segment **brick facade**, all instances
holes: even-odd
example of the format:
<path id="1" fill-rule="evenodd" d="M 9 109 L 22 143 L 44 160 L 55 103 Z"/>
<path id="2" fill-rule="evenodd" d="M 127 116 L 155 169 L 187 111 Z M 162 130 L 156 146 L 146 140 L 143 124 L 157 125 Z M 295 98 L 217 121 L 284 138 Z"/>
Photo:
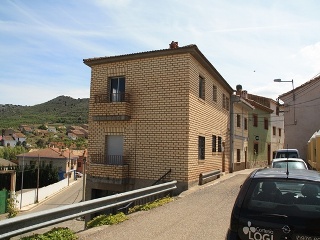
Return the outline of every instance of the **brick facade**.
<path id="1" fill-rule="evenodd" d="M 229 100 L 233 90 L 202 54 L 194 44 L 185 47 L 111 57 L 87 59 L 83 62 L 91 68 L 91 86 L 89 106 L 89 125 L 87 179 L 86 199 L 95 198 L 93 191 L 97 190 L 105 191 L 105 196 L 110 191 L 120 192 L 148 186 L 152 184 L 167 173 L 165 180 L 178 180 L 178 193 L 198 183 L 200 173 L 219 169 L 225 172 L 229 170 L 230 152 L 229 108 L 223 105 L 224 97 Z M 110 80 L 114 77 L 125 77 L 125 101 L 109 101 L 110 87 Z M 109 149 L 108 136 L 118 136 L 123 139 L 122 154 L 117 163 L 109 164 L 106 159 L 107 153 L 115 149 Z M 221 136 L 223 146 L 220 152 L 212 150 L 212 136 Z M 204 159 L 198 160 L 199 137 L 205 137 Z M 204 81 L 203 95 L 199 98 L 199 80 L 200 76 Z M 216 99 L 214 95 L 214 86 L 216 90 Z"/>

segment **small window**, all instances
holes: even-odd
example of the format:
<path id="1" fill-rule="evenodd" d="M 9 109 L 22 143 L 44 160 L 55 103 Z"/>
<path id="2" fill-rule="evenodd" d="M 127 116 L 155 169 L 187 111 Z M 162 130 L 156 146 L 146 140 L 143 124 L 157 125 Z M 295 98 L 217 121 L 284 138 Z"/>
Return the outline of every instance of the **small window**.
<path id="1" fill-rule="evenodd" d="M 268 130 L 268 119 L 266 118 L 264 118 L 264 129 Z"/>
<path id="2" fill-rule="evenodd" d="M 282 132 L 280 127 L 278 130 L 278 134 L 281 138 L 281 132 Z"/>
<path id="3" fill-rule="evenodd" d="M 273 127 L 273 136 L 277 135 L 276 134 L 276 127 Z"/>
<path id="4" fill-rule="evenodd" d="M 241 160 L 241 153 L 240 149 L 237 149 L 237 162 L 240 162 Z"/>
<path id="5" fill-rule="evenodd" d="M 248 130 L 248 126 L 247 123 L 248 125 L 247 121 L 248 123 L 247 118 L 244 118 L 244 129 L 247 130 Z"/>
<path id="6" fill-rule="evenodd" d="M 205 79 L 200 76 L 199 77 L 199 98 L 203 99 L 204 101 L 205 97 Z"/>
<path id="7" fill-rule="evenodd" d="M 205 137 L 199 136 L 198 139 L 198 159 L 203 160 L 205 159 Z"/>
<path id="8" fill-rule="evenodd" d="M 259 151 L 259 147 L 258 143 L 254 143 L 254 155 L 258 155 Z"/>
<path id="9" fill-rule="evenodd" d="M 222 137 L 218 136 L 218 152 L 222 152 Z"/>
<path id="10" fill-rule="evenodd" d="M 217 152 L 216 142 L 217 136 L 216 135 L 212 135 L 212 152 Z"/>
<path id="11" fill-rule="evenodd" d="M 253 114 L 253 125 L 254 127 L 258 127 L 258 115 L 257 114 Z"/>
<path id="12" fill-rule="evenodd" d="M 239 127 L 240 129 L 241 125 L 241 118 L 240 114 L 237 114 L 236 119 L 237 123 L 237 127 Z"/>
<path id="13" fill-rule="evenodd" d="M 213 101 L 216 102 L 217 102 L 217 86 L 213 85 Z"/>

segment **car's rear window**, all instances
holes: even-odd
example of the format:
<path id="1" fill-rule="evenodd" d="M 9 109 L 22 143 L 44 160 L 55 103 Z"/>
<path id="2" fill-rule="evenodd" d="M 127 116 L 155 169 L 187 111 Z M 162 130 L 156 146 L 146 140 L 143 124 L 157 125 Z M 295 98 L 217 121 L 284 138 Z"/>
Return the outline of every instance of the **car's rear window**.
<path id="1" fill-rule="evenodd" d="M 273 168 L 286 168 L 288 163 L 288 168 L 291 169 L 306 169 L 306 167 L 304 163 L 303 162 L 287 161 L 289 162 L 282 161 L 284 162 L 274 162 L 273 164 Z"/>
<path id="2" fill-rule="evenodd" d="M 250 214 L 278 214 L 288 216 L 296 216 L 310 218 L 320 218 L 320 183 L 297 180 L 282 179 L 274 181 L 270 179 L 260 179 L 262 180 L 254 179 L 252 182 L 246 196 L 243 207 Z"/>
<path id="3" fill-rule="evenodd" d="M 276 154 L 276 158 L 296 158 L 300 157 L 298 155 L 298 153 L 294 152 L 279 152 Z"/>

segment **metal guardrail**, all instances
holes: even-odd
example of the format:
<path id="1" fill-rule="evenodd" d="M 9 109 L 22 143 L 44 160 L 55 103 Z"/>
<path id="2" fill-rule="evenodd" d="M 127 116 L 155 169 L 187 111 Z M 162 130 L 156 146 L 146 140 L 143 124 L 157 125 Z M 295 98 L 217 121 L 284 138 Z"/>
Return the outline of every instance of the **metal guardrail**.
<path id="1" fill-rule="evenodd" d="M 42 211 L 12 218 L 0 221 L 0 239 L 3 239 L 16 236 L 25 233 L 48 226 L 90 214 L 125 204 L 137 200 L 163 193 L 169 192 L 177 188 L 176 185 L 177 181 L 172 181 L 166 183 L 117 194 L 114 195 L 73 204 Z"/>

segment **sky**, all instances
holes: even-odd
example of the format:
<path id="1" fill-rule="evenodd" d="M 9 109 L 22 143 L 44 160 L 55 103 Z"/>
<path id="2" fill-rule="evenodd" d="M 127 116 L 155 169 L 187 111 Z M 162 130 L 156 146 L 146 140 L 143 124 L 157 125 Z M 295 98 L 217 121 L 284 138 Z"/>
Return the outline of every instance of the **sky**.
<path id="1" fill-rule="evenodd" d="M 180 47 L 194 43 L 234 90 L 239 83 L 249 93 L 277 100 L 278 96 L 291 90 L 312 79 L 320 73 L 320 0 L 270 0 L 266 1 L 256 0 L 157 0 L 1 0 L 0 5 L 0 104 L 11 104 L 29 106 L 43 103 L 62 95 L 74 98 L 89 98 L 91 69 L 83 63 L 83 59 L 135 53 L 169 48 L 170 41 L 177 41 Z M 284 82 L 273 82 L 279 78 Z"/>

